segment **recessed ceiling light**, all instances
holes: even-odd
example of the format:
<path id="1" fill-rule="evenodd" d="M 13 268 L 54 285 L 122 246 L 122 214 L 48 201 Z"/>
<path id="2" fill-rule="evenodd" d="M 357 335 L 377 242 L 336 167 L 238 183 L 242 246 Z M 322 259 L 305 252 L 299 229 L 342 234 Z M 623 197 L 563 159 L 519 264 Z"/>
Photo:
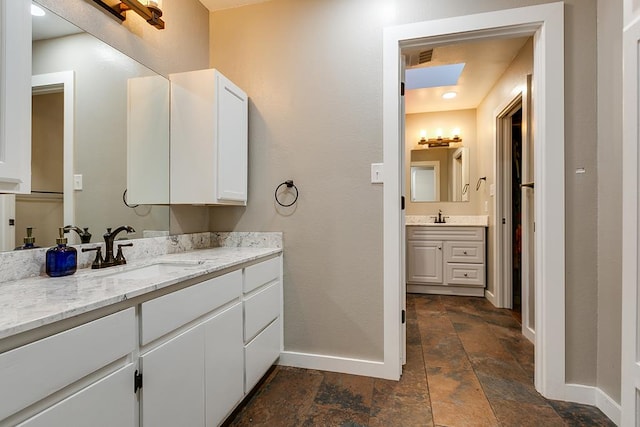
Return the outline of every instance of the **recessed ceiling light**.
<path id="1" fill-rule="evenodd" d="M 453 91 L 449 91 L 442 94 L 442 98 L 445 99 L 452 99 L 456 97 L 457 95 L 457 93 Z"/>
<path id="2" fill-rule="evenodd" d="M 45 11 L 41 8 L 38 6 L 34 4 L 32 4 L 31 7 L 31 15 L 34 16 L 43 16 L 45 15 Z"/>

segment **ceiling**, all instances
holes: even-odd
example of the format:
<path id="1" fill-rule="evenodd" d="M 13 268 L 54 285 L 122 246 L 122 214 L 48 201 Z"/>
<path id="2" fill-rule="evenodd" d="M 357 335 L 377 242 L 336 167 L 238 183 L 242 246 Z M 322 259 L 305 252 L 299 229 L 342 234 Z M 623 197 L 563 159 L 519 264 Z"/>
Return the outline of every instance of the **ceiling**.
<path id="1" fill-rule="evenodd" d="M 407 114 L 425 112 L 458 110 L 476 108 L 482 101 L 511 63 L 528 39 L 528 37 L 504 39 L 495 39 L 487 41 L 477 41 L 433 47 L 432 60 L 414 67 L 425 67 L 461 63 L 466 64 L 456 85 L 407 90 L 405 94 L 405 106 Z M 419 53 L 430 49 L 423 46 L 402 49 L 402 53 L 407 56 L 407 64 L 416 64 Z M 457 91 L 457 97 L 453 99 L 442 99 L 442 94 L 449 91 Z M 415 68 L 409 65 L 408 68 Z"/>
<path id="2" fill-rule="evenodd" d="M 201 3 L 208 9 L 213 12 L 219 10 L 233 8 L 247 5 L 264 2 L 269 0 L 200 0 Z"/>
<path id="3" fill-rule="evenodd" d="M 50 10 L 45 10 L 45 16 L 32 16 L 32 39 L 33 41 L 49 39 L 84 32 L 84 31 L 74 25 L 54 14 Z"/>

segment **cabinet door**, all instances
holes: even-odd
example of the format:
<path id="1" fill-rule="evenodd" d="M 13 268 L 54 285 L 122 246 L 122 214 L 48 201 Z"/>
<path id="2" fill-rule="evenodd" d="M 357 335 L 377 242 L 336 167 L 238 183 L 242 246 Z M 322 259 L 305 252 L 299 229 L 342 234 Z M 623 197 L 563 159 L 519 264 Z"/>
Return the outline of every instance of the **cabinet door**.
<path id="1" fill-rule="evenodd" d="M 224 201 L 246 202 L 247 198 L 248 124 L 248 101 L 245 93 L 220 73 L 216 73 L 217 114 L 216 127 L 218 145 L 217 168 L 217 200 Z"/>
<path id="2" fill-rule="evenodd" d="M 243 398 L 244 356 L 242 332 L 242 304 L 238 303 L 204 323 L 205 333 L 205 385 L 206 407 L 206 426 L 216 426 L 220 424 L 235 406 Z"/>
<path id="3" fill-rule="evenodd" d="M 442 241 L 425 241 L 409 240 L 407 251 L 407 281 L 410 283 L 422 283 L 443 284 L 443 268 Z"/>
<path id="4" fill-rule="evenodd" d="M 71 427 L 75 426 L 110 427 L 115 426 L 124 427 L 136 425 L 135 420 L 135 397 L 132 387 L 133 383 L 134 365 L 130 364 L 74 394 L 66 399 L 18 425 L 22 427 Z"/>
<path id="5" fill-rule="evenodd" d="M 143 377 L 143 385 L 141 391 L 141 422 L 143 427 L 204 426 L 204 327 L 198 326 L 181 334 L 151 351 L 141 356 L 140 360 Z"/>
<path id="6" fill-rule="evenodd" d="M 0 193 L 30 193 L 31 189 L 31 28 L 30 2 L 10 0 L 0 0 L 0 69 Z"/>

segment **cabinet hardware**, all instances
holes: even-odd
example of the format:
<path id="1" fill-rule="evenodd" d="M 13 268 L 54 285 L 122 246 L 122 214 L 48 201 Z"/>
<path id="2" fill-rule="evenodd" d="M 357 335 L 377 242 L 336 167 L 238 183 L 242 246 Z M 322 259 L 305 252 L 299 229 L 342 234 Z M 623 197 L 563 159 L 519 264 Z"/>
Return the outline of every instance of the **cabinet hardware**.
<path id="1" fill-rule="evenodd" d="M 402 324 L 405 324 L 406 320 L 406 312 L 403 308 L 401 315 L 401 318 Z"/>
<path id="2" fill-rule="evenodd" d="M 134 373 L 134 394 L 137 393 L 138 390 L 142 388 L 142 373 L 139 373 L 139 371 L 137 369 Z"/>
<path id="3" fill-rule="evenodd" d="M 466 255 L 467 255 L 467 251 L 463 251 L 463 254 Z"/>
<path id="4" fill-rule="evenodd" d="M 468 273 L 464 273 L 464 277 L 468 277 Z"/>

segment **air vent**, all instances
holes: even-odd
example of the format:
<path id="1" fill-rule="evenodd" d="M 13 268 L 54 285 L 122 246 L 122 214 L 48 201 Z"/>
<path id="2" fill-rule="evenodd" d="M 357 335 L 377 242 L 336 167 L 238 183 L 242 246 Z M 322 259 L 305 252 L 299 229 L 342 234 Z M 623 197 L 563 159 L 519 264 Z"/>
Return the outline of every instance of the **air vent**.
<path id="1" fill-rule="evenodd" d="M 429 49 L 425 51 L 421 51 L 419 54 L 418 63 L 421 64 L 432 61 L 433 51 L 433 49 Z"/>

